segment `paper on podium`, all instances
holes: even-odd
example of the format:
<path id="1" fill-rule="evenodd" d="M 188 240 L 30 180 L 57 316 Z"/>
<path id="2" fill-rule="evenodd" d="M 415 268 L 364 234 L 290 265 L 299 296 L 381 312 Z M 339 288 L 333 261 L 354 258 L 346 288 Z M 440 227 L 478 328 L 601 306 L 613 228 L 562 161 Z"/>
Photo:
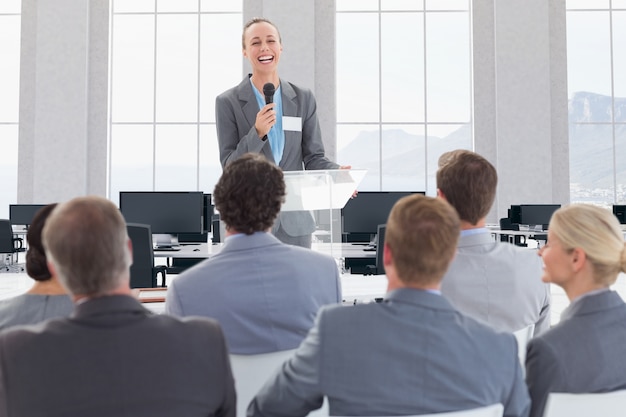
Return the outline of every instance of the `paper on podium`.
<path id="1" fill-rule="evenodd" d="M 367 170 L 348 169 L 338 169 L 336 170 L 321 170 L 287 171 L 283 173 L 286 185 L 286 200 L 281 209 L 283 211 L 342 209 L 351 197 L 366 174 Z"/>

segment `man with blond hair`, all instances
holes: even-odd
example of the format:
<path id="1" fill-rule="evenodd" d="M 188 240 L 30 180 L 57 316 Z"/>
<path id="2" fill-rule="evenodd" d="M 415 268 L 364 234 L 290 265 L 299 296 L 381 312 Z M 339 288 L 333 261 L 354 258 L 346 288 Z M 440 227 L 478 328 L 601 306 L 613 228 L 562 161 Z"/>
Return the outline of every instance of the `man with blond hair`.
<path id="1" fill-rule="evenodd" d="M 531 325 L 535 325 L 534 334 L 540 334 L 550 328 L 550 293 L 548 285 L 541 282 L 542 263 L 534 251 L 504 242 L 497 242 L 486 227 L 486 218 L 495 198 L 497 182 L 496 168 L 479 154 L 464 149 L 453 153 L 440 167 L 437 173 L 438 196 L 448 202 L 455 208 L 461 219 L 461 233 L 456 256 L 443 280 L 442 292 L 456 308 L 474 318 L 480 320 L 501 331 L 515 332 Z"/>
<path id="2" fill-rule="evenodd" d="M 384 247 L 384 262 L 389 289 L 383 302 L 346 307 L 336 306 L 323 308 L 318 315 L 315 325 L 294 355 L 270 379 L 253 400 L 248 409 L 248 416 L 305 416 L 308 412 L 321 406 L 324 397 L 328 397 L 330 415 L 414 415 L 471 409 L 498 403 L 504 404 L 504 416 L 528 416 L 530 403 L 517 354 L 517 342 L 511 334 L 500 333 L 456 311 L 439 292 L 441 280 L 455 252 L 460 228 L 459 219 L 453 208 L 443 200 L 413 194 L 398 201 L 389 216 Z"/>
<path id="3" fill-rule="evenodd" d="M 99 197 L 80 197 L 58 206 L 49 217 L 43 230 L 43 241 L 51 272 L 58 277 L 73 299 L 75 306 L 72 316 L 29 326 L 19 326 L 0 333 L 0 416 L 62 416 L 66 417 L 143 416 L 235 416 L 235 399 L 234 384 L 224 337 L 217 322 L 204 318 L 182 319 L 149 313 L 131 294 L 129 280 L 132 251 L 124 220 L 119 211 L 110 201 Z"/>

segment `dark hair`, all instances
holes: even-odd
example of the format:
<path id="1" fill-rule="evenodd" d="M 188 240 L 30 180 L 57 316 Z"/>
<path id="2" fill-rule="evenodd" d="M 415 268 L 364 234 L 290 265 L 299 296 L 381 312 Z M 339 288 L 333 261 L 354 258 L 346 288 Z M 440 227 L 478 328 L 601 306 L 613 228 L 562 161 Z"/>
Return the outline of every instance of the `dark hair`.
<path id="1" fill-rule="evenodd" d="M 223 173 L 215 187 L 213 197 L 221 218 L 229 229 L 250 235 L 258 231 L 264 231 L 272 226 L 279 212 L 286 193 L 282 170 L 259 154 L 247 153 L 225 167 Z"/>
<path id="2" fill-rule="evenodd" d="M 263 23 L 261 22 L 267 23 L 274 27 L 275 28 L 278 35 L 279 41 L 282 45 L 282 41 L 281 37 L 280 32 L 275 24 L 269 20 L 265 18 L 261 17 L 254 17 L 247 22 L 245 23 L 242 34 L 242 48 L 246 50 L 245 39 L 245 35 L 248 28 L 257 23 Z"/>
<path id="3" fill-rule="evenodd" d="M 28 230 L 26 237 L 28 244 L 28 250 L 26 254 L 26 270 L 28 275 L 32 278 L 38 281 L 45 281 L 50 279 L 51 275 L 47 265 L 47 260 L 42 241 L 42 231 L 46 221 L 50 214 L 57 205 L 56 203 L 45 206 L 37 211 Z"/>
<path id="4" fill-rule="evenodd" d="M 466 221 L 474 225 L 487 215 L 495 199 L 497 183 L 497 175 L 494 165 L 478 154 L 467 150 L 458 154 L 448 162 L 442 165 L 436 173 L 437 187 L 443 194 L 445 198 L 457 211 L 461 220 Z"/>

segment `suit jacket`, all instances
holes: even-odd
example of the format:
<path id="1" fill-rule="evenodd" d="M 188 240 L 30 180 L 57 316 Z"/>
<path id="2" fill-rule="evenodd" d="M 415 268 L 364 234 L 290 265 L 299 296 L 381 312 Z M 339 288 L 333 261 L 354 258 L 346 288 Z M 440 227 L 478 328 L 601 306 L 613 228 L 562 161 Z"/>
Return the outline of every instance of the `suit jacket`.
<path id="1" fill-rule="evenodd" d="M 413 289 L 400 289 L 388 293 L 384 302 L 346 307 L 342 306 L 325 308 L 320 311 L 315 326 L 293 356 L 268 381 L 249 405 L 248 416 L 305 416 L 309 411 L 320 407 L 324 396 L 328 397 L 330 415 L 410 415 L 451 411 L 503 403 L 505 416 L 528 416 L 530 403 L 517 353 L 517 342 L 511 334 L 500 333 L 458 312 L 440 295 Z"/>
<path id="2" fill-rule="evenodd" d="M 326 158 L 316 111 L 316 101 L 310 90 L 301 88 L 284 80 L 280 80 L 283 116 L 301 117 L 302 121 L 301 131 L 285 131 L 285 146 L 281 161 L 274 161 L 269 141 L 261 141 L 254 126 L 259 108 L 248 74 L 239 85 L 223 93 L 216 98 L 216 125 L 222 166 L 248 152 L 260 153 L 286 171 L 336 169 L 340 166 Z M 280 215 L 277 221 L 290 236 L 300 236 L 312 233 L 315 229 L 315 224 L 310 214 L 299 212 L 285 212 Z"/>
<path id="3" fill-rule="evenodd" d="M 471 235 L 461 236 L 456 256 L 443 279 L 441 289 L 446 298 L 460 311 L 493 327 L 498 330 L 512 332 L 519 330 L 531 324 L 535 324 L 535 335 L 542 333 L 550 328 L 550 286 L 541 281 L 542 269 L 542 261 L 535 251 L 513 245 L 508 243 L 496 242 L 488 232 Z"/>
<path id="4" fill-rule="evenodd" d="M 542 417 L 549 392 L 584 393 L 606 392 L 626 389 L 626 310 L 626 305 L 617 293 L 608 290 L 603 292 L 586 296 L 576 301 L 563 312 L 560 322 L 549 331 L 542 335 L 531 340 L 528 346 L 526 364 L 526 378 L 532 400 L 531 416 Z"/>
<path id="5" fill-rule="evenodd" d="M 240 354 L 255 354 L 296 348 L 313 325 L 317 312 L 322 305 L 341 302 L 341 291 L 338 268 L 332 257 L 306 249 L 281 243 L 278 239 L 269 233 L 260 232 L 252 235 L 237 235 L 229 237 L 218 254 L 186 271 L 172 281 L 167 291 L 166 312 L 180 316 L 199 315 L 217 319 L 224 331 L 230 352 Z"/>
<path id="6" fill-rule="evenodd" d="M 234 384 L 224 339 L 218 323 L 202 318 L 181 320 L 169 316 L 152 314 L 130 296 L 107 296 L 89 300 L 76 306 L 74 313 L 69 318 L 57 319 L 35 325 L 14 327 L 0 333 L 0 416 L 92 417 L 183 416 L 235 416 L 235 401 Z"/>

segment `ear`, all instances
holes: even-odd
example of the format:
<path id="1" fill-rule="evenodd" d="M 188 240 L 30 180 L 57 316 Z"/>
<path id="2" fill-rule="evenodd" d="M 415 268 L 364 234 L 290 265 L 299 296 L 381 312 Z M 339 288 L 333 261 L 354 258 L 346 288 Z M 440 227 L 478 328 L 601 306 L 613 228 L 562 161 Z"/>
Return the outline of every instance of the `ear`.
<path id="1" fill-rule="evenodd" d="M 133 264 L 133 250 L 132 241 L 129 237 L 127 240 L 127 245 L 129 256 L 130 262 L 129 266 Z"/>
<path id="2" fill-rule="evenodd" d="M 574 272 L 579 272 L 586 264 L 586 253 L 580 248 L 574 248 L 572 252 L 571 257 L 572 267 Z"/>
<path id="3" fill-rule="evenodd" d="M 439 198 L 447 201 L 445 196 L 443 192 L 438 188 L 437 189 L 437 197 Z"/>
<path id="4" fill-rule="evenodd" d="M 383 263 L 385 267 L 389 266 L 393 264 L 393 258 L 391 250 L 387 244 L 385 242 L 383 250 Z"/>
<path id="5" fill-rule="evenodd" d="M 52 277 L 57 278 L 58 280 L 58 278 L 55 267 L 54 266 L 50 259 L 47 259 L 46 263 L 47 265 L 47 267 Z"/>

